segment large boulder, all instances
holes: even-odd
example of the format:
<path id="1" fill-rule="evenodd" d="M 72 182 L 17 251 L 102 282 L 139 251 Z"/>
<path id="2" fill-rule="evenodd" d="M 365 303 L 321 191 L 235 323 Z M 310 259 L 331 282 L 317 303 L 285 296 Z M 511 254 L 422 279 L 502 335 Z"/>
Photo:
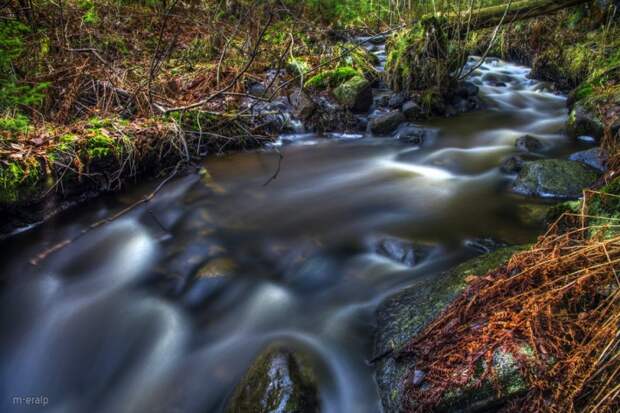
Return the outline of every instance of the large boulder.
<path id="1" fill-rule="evenodd" d="M 339 104 L 348 109 L 358 112 L 365 112 L 369 110 L 373 102 L 372 90 L 370 86 L 370 82 L 361 76 L 355 76 L 334 89 L 333 94 Z"/>
<path id="2" fill-rule="evenodd" d="M 392 111 L 380 115 L 374 118 L 370 121 L 369 126 L 370 130 L 373 134 L 383 136 L 388 135 L 394 132 L 400 125 L 406 121 L 406 119 L 402 112 L 398 111 Z"/>
<path id="3" fill-rule="evenodd" d="M 423 384 L 423 372 L 415 369 L 415 360 L 410 357 L 397 357 L 397 351 L 418 334 L 452 302 L 467 286 L 467 276 L 482 275 L 504 263 L 517 251 L 523 247 L 506 247 L 470 260 L 438 276 L 427 276 L 417 280 L 409 287 L 386 299 L 379 307 L 376 314 L 377 320 L 377 330 L 375 334 L 374 353 L 376 357 L 376 366 L 375 375 L 385 412 L 399 412 L 404 410 L 405 382 L 411 372 L 415 372 L 414 381 L 418 378 L 419 384 Z M 494 392 L 486 393 L 471 391 L 467 389 L 455 389 L 445 398 L 445 404 L 466 409 L 472 406 L 488 407 L 501 401 L 493 397 Z M 515 394 L 523 390 L 525 386 L 515 365 L 503 362 L 510 356 L 503 357 L 498 353 L 498 366 L 500 362 L 506 367 L 500 375 L 513 387 L 511 394 Z"/>
<path id="4" fill-rule="evenodd" d="M 586 137 L 590 137 L 597 141 L 599 141 L 603 135 L 604 131 L 604 126 L 598 117 L 578 102 L 573 108 L 570 113 L 567 126 L 567 131 L 570 137 L 575 138 Z"/>
<path id="5" fill-rule="evenodd" d="M 256 360 L 236 388 L 227 406 L 227 413 L 315 413 L 319 411 L 318 391 L 314 374 L 301 355 L 280 346 L 272 346 L 265 350 Z"/>
<path id="6" fill-rule="evenodd" d="M 523 195 L 552 198 L 571 199 L 580 197 L 583 189 L 592 185 L 597 179 L 597 175 L 596 171 L 580 162 L 568 160 L 550 159 L 528 161 L 523 163 L 518 176 L 513 185 L 513 191 Z"/>

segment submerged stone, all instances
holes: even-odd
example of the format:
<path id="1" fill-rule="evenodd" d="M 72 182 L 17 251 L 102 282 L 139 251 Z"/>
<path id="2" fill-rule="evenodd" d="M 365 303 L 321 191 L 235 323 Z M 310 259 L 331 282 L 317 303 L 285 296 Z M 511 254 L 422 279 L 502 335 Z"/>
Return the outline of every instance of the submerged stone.
<path id="1" fill-rule="evenodd" d="M 529 135 L 525 135 L 518 138 L 515 142 L 515 146 L 519 151 L 528 152 L 535 152 L 539 151 L 543 148 L 543 144 L 539 139 L 533 136 Z"/>
<path id="2" fill-rule="evenodd" d="M 386 237 L 375 241 L 372 246 L 374 252 L 385 257 L 408 266 L 412 267 L 419 263 L 427 257 L 431 249 L 429 245 L 420 244 L 407 240 L 395 237 Z"/>
<path id="3" fill-rule="evenodd" d="M 397 351 L 418 334 L 454 300 L 467 286 L 466 277 L 473 275 L 482 275 L 506 262 L 513 254 L 524 248 L 520 246 L 503 248 L 470 260 L 438 276 L 430 275 L 417 280 L 409 287 L 393 295 L 380 304 L 376 314 L 377 328 L 375 335 L 374 354 L 380 357 L 376 364 L 375 376 L 385 412 L 402 412 L 405 391 L 405 381 L 411 371 L 415 371 L 415 360 L 408 358 L 398 358 L 389 352 Z M 461 392 L 459 397 L 456 393 L 452 405 L 458 401 L 468 405 L 472 394 Z"/>
<path id="4" fill-rule="evenodd" d="M 416 145 L 421 145 L 424 141 L 427 131 L 423 128 L 416 126 L 412 124 L 402 124 L 397 133 L 397 137 L 400 141 Z"/>
<path id="5" fill-rule="evenodd" d="M 315 413 L 319 411 L 319 403 L 316 379 L 311 369 L 300 355 L 280 346 L 272 346 L 267 349 L 258 357 L 236 388 L 226 410 L 229 413 Z"/>
<path id="6" fill-rule="evenodd" d="M 517 178 L 513 184 L 513 191 L 523 195 L 542 197 L 571 199 L 581 197 L 582 190 L 594 184 L 597 178 L 597 173 L 591 168 L 577 161 L 553 159 L 540 160 L 524 162 Z"/>

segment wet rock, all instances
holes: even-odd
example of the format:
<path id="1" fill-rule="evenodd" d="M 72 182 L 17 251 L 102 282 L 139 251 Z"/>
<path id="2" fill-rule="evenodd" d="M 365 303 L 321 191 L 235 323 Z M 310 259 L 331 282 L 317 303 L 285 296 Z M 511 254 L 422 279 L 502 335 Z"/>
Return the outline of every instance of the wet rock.
<path id="1" fill-rule="evenodd" d="M 412 124 L 403 124 L 399 129 L 397 135 L 398 139 L 403 142 L 417 145 L 421 145 L 424 141 L 427 131 L 423 128 L 416 126 Z"/>
<path id="2" fill-rule="evenodd" d="M 419 263 L 427 257 L 432 247 L 428 245 L 419 244 L 411 241 L 395 237 L 385 237 L 372 242 L 372 248 L 374 252 L 380 255 L 405 265 L 412 267 Z"/>
<path id="3" fill-rule="evenodd" d="M 469 248 L 474 250 L 481 254 L 487 254 L 507 246 L 507 244 L 498 241 L 491 238 L 479 238 L 475 239 L 469 239 L 465 240 L 464 245 Z"/>
<path id="4" fill-rule="evenodd" d="M 405 101 L 406 99 L 404 95 L 399 93 L 395 93 L 397 94 L 394 94 L 389 98 L 388 105 L 390 109 L 400 109 Z"/>
<path id="5" fill-rule="evenodd" d="M 226 410 L 229 413 L 314 413 L 319 411 L 318 391 L 314 374 L 301 355 L 279 346 L 272 346 L 263 352 L 256 360 L 236 388 Z"/>
<path id="6" fill-rule="evenodd" d="M 348 109 L 358 112 L 366 112 L 371 106 L 373 102 L 372 92 L 369 81 L 360 76 L 355 76 L 334 89 L 333 94 L 339 104 Z"/>
<path id="7" fill-rule="evenodd" d="M 388 135 L 395 131 L 399 126 L 400 124 L 404 123 L 406 119 L 402 112 L 398 111 L 392 111 L 387 113 L 380 115 L 372 119 L 369 123 L 369 127 L 371 132 L 376 135 Z"/>
<path id="8" fill-rule="evenodd" d="M 263 84 L 259 83 L 254 83 L 248 88 L 248 92 L 251 96 L 260 97 L 264 97 L 267 93 L 267 89 Z"/>
<path id="9" fill-rule="evenodd" d="M 597 180 L 597 173 L 591 168 L 577 161 L 552 159 L 539 160 L 524 162 L 517 178 L 513 184 L 513 191 L 517 193 L 530 196 L 560 198 L 565 198 L 567 199 L 580 197 L 583 189 L 592 185 Z"/>
<path id="10" fill-rule="evenodd" d="M 533 357 L 533 353 L 528 345 L 522 344 L 518 355 L 501 349 L 495 349 L 492 358 L 492 368 L 496 376 L 496 381 L 484 380 L 479 384 L 480 377 L 472 376 L 470 382 L 462 387 L 446 393 L 437 407 L 437 412 L 451 412 L 458 411 L 479 412 L 496 411 L 514 397 L 524 394 L 528 389 L 523 375 L 520 369 L 520 360 L 526 360 Z M 481 372 L 487 369 L 487 362 L 479 361 L 476 370 Z"/>
<path id="11" fill-rule="evenodd" d="M 519 151 L 528 152 L 535 152 L 540 151 L 543 147 L 542 142 L 538 139 L 530 135 L 525 135 L 518 138 L 515 142 L 515 146 Z"/>
<path id="12" fill-rule="evenodd" d="M 313 113 L 317 110 L 317 105 L 311 97 L 304 91 L 300 89 L 296 89 L 290 94 L 289 99 L 294 109 L 294 115 L 302 120 L 306 120 L 311 117 Z"/>
<path id="13" fill-rule="evenodd" d="M 415 360 L 411 358 L 397 358 L 391 351 L 397 351 L 418 334 L 467 286 L 466 277 L 473 275 L 482 275 L 507 261 L 514 253 L 523 247 L 508 247 L 470 260 L 438 276 L 430 275 L 415 281 L 413 285 L 393 295 L 380 304 L 376 314 L 377 320 L 377 330 L 375 334 L 374 355 L 381 356 L 376 363 L 375 375 L 385 412 L 396 412 L 403 411 L 403 400 L 405 381 L 415 369 Z M 458 392 L 455 388 L 455 397 L 450 404 L 472 405 L 480 399 L 475 393 Z"/>
<path id="14" fill-rule="evenodd" d="M 569 156 L 569 160 L 577 161 L 589 166 L 594 169 L 601 173 L 606 170 L 606 164 L 608 157 L 605 151 L 599 147 L 595 147 L 584 151 L 577 152 Z"/>
<path id="15" fill-rule="evenodd" d="M 507 174 L 511 174 L 518 173 L 521 169 L 523 165 L 524 161 L 520 156 L 510 156 L 501 163 L 500 167 L 500 171 Z"/>
<path id="16" fill-rule="evenodd" d="M 403 103 L 401 111 L 405 116 L 407 120 L 420 120 L 423 116 L 423 112 L 420 106 L 416 102 L 412 101 L 407 101 Z"/>
<path id="17" fill-rule="evenodd" d="M 328 97 L 318 96 L 315 100 L 316 108 L 310 117 L 305 120 L 305 127 L 309 130 L 320 133 L 331 131 L 347 132 L 364 130 L 365 126 L 362 121 L 350 111 L 345 109 L 331 101 Z"/>
<path id="18" fill-rule="evenodd" d="M 583 136 L 587 136 L 592 138 L 598 142 L 603 135 L 604 128 L 602 123 L 596 115 L 584 108 L 581 104 L 577 103 L 571 111 L 569 117 L 567 128 L 568 135 L 573 138 L 578 138 Z"/>
<path id="19" fill-rule="evenodd" d="M 456 95 L 462 98 L 463 99 L 468 99 L 466 98 L 477 96 L 479 92 L 479 87 L 472 82 L 468 81 L 465 81 L 460 84 L 456 91 Z"/>

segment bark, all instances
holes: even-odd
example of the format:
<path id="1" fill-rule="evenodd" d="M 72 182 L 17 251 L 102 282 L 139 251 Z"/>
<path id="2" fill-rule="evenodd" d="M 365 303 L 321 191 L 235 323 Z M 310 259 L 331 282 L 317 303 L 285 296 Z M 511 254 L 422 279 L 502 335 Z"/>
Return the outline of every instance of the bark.
<path id="1" fill-rule="evenodd" d="M 571 7 L 590 2 L 592 0 L 523 0 L 525 1 L 513 2 L 503 21 L 504 24 L 536 17 L 555 13 L 561 10 Z M 505 5 L 501 5 L 482 9 L 472 15 L 472 26 L 470 30 L 480 29 L 494 27 L 501 23 L 505 10 Z"/>

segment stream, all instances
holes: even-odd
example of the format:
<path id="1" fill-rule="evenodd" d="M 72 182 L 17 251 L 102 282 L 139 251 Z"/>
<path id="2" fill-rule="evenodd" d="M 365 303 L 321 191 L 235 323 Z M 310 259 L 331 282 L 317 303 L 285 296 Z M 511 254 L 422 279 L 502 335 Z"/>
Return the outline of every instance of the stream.
<path id="1" fill-rule="evenodd" d="M 528 68 L 489 58 L 469 79 L 479 85 L 484 109 L 419 124 L 429 132 L 420 144 L 366 134 L 292 134 L 263 149 L 211 158 L 203 162 L 207 171 L 173 179 L 152 200 L 119 219 L 95 229 L 34 267 L 28 262 L 40 252 L 136 202 L 154 189 L 157 183 L 147 183 L 118 194 L 102 196 L 2 242 L 0 263 L 3 277 L 0 322 L 1 411 L 100 412 L 224 412 L 227 399 L 256 356 L 270 343 L 283 343 L 308 354 L 318 375 L 322 412 L 379 412 L 381 404 L 371 365 L 375 308 L 384 298 L 410 284 L 419 275 L 437 274 L 500 243 L 519 244 L 534 241 L 543 227 L 535 212 L 544 211 L 545 202 L 513 195 L 508 188 L 512 177 L 499 171 L 503 160 L 516 153 L 515 139 L 529 133 L 544 143 L 543 157 L 563 157 L 582 148 L 563 134 L 567 115 L 565 97 L 548 91 L 548 85 L 528 78 Z M 14 403 L 14 397 L 46 397 L 45 409 Z M 402 242 L 423 250 L 425 254 L 401 253 Z M 383 46 L 371 49 L 384 60 Z"/>

